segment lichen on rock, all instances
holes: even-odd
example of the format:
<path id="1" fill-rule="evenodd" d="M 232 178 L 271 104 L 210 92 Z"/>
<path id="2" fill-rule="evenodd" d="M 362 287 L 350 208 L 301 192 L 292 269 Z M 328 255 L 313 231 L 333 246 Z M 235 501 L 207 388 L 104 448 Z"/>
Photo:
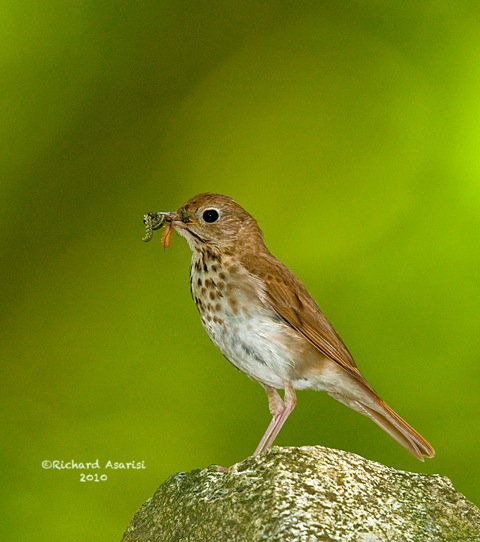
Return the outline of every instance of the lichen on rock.
<path id="1" fill-rule="evenodd" d="M 213 467 L 173 475 L 162 484 L 151 499 L 145 502 L 134 517 L 123 538 L 123 542 L 196 542 L 217 541 L 240 542 L 272 541 L 293 542 L 339 541 L 346 542 L 469 542 L 480 541 L 480 510 L 458 493 L 447 478 L 436 475 L 425 475 L 395 470 L 351 453 L 316 446 L 296 448 L 273 448 L 261 455 L 248 458 L 224 473 Z"/>

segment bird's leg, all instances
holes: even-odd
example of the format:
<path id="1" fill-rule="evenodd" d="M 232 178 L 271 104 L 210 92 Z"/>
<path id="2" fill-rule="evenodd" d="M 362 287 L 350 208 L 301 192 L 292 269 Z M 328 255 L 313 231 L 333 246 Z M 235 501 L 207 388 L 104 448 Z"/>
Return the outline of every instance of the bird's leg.
<path id="1" fill-rule="evenodd" d="M 267 392 L 270 413 L 272 414 L 272 419 L 253 455 L 257 455 L 266 449 L 266 444 L 274 430 L 279 420 L 285 409 L 284 403 L 280 396 L 275 388 L 262 384 Z"/>
<path id="2" fill-rule="evenodd" d="M 293 387 L 290 381 L 286 380 L 284 384 L 285 388 L 285 392 L 283 402 L 275 388 L 264 385 L 266 390 L 269 403 L 269 409 L 272 415 L 272 419 L 267 429 L 253 455 L 257 455 L 271 446 L 286 420 L 295 407 L 296 403 L 296 395 Z"/>
<path id="3" fill-rule="evenodd" d="M 284 390 L 285 390 L 283 402 L 283 410 L 279 419 L 276 424 L 267 441 L 264 447 L 265 450 L 271 447 L 275 439 L 288 417 L 294 409 L 296 405 L 296 396 L 294 388 L 289 380 L 285 380 L 284 385 Z"/>

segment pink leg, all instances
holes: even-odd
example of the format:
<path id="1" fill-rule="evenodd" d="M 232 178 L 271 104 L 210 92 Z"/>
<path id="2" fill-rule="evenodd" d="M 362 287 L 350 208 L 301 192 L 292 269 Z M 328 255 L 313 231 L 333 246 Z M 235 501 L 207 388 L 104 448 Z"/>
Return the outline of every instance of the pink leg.
<path id="1" fill-rule="evenodd" d="M 275 388 L 268 386 L 264 386 L 266 390 L 268 398 L 270 411 L 272 415 L 272 419 L 267 429 L 253 455 L 257 455 L 272 446 L 275 439 L 286 420 L 295 407 L 296 405 L 296 395 L 293 387 L 290 381 L 284 381 L 285 391 L 283 402 Z"/>

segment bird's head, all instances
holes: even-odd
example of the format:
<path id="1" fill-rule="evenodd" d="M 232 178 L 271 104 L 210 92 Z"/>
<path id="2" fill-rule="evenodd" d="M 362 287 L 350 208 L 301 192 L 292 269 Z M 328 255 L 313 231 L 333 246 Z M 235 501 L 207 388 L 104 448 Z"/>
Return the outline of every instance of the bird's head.
<path id="1" fill-rule="evenodd" d="M 179 208 L 175 213 L 157 213 L 163 216 L 165 223 L 165 230 L 163 234 L 162 241 L 165 247 L 169 247 L 171 235 L 173 230 L 186 239 L 192 251 L 201 250 L 208 248 L 218 251 L 243 246 L 251 241 L 257 241 L 262 239 L 262 233 L 254 218 L 231 198 L 223 195 L 210 193 L 203 193 L 192 198 Z"/>

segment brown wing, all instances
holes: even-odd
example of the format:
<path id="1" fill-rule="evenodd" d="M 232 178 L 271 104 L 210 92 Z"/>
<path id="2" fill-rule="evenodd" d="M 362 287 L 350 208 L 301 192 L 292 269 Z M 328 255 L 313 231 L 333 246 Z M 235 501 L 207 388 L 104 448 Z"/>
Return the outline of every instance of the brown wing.
<path id="1" fill-rule="evenodd" d="M 243 262 L 247 269 L 259 278 L 266 284 L 265 293 L 266 300 L 277 314 L 289 325 L 307 338 L 322 354 L 335 362 L 350 374 L 369 388 L 371 388 L 358 369 L 350 353 L 330 323 L 321 311 L 305 287 L 295 275 L 278 260 L 270 254 L 262 254 L 249 257 Z"/>

